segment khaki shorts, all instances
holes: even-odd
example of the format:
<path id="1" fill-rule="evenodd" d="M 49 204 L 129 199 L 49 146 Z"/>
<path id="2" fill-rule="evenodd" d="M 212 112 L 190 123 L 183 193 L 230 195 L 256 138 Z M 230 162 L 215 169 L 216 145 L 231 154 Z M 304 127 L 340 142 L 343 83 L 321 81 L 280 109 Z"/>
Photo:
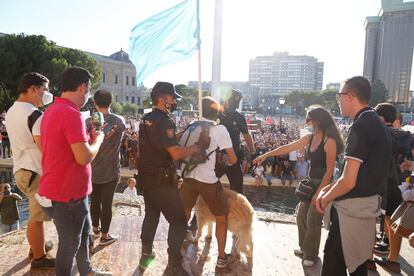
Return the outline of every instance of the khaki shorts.
<path id="1" fill-rule="evenodd" d="M 37 174 L 29 188 L 29 183 L 33 172 L 21 169 L 15 173 L 15 178 L 17 186 L 23 194 L 24 193 L 28 198 L 29 208 L 29 219 L 36 221 L 49 221 L 50 219 L 43 210 L 34 196 L 38 192 L 40 180 L 40 176 Z"/>
<path id="2" fill-rule="evenodd" d="M 199 195 L 202 197 L 209 207 L 210 211 L 216 216 L 227 215 L 228 213 L 228 208 L 227 201 L 224 194 L 222 186 L 220 182 L 213 184 L 203 183 L 191 178 L 185 178 L 182 186 L 180 191 L 180 195 L 183 205 L 187 209 L 193 208 Z"/>

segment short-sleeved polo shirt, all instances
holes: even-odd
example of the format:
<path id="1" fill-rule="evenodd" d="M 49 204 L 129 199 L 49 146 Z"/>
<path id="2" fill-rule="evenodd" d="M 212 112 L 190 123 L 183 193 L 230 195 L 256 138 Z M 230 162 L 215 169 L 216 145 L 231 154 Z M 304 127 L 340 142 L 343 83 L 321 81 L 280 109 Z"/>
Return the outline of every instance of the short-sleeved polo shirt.
<path id="1" fill-rule="evenodd" d="M 139 134 L 139 149 L 140 157 L 138 160 L 138 169 L 146 167 L 167 168 L 172 167 L 173 161 L 167 150 L 167 148 L 175 146 L 179 144 L 175 134 L 176 128 L 174 122 L 166 113 L 159 109 L 154 108 L 153 111 L 144 116 L 140 123 Z"/>
<path id="2" fill-rule="evenodd" d="M 389 166 L 392 156 L 392 141 L 386 126 L 376 113 L 376 112 L 369 107 L 362 109 L 358 112 L 350 129 L 349 135 L 346 142 L 345 155 L 345 159 L 351 159 L 356 160 L 361 163 L 358 173 L 355 186 L 351 191 L 336 200 L 341 200 L 349 198 L 364 197 L 380 194 L 381 190 L 385 187 L 389 170 Z"/>
<path id="3" fill-rule="evenodd" d="M 80 165 L 76 160 L 71 148 L 71 144 L 83 143 L 88 141 L 89 137 L 86 130 L 86 124 L 78 108 L 74 103 L 67 99 L 56 97 L 54 102 L 44 113 L 41 125 L 42 164 L 43 174 L 40 182 L 39 195 L 58 202 L 68 202 L 71 200 L 76 200 L 84 197 L 91 193 L 92 189 L 91 178 L 91 164 Z"/>

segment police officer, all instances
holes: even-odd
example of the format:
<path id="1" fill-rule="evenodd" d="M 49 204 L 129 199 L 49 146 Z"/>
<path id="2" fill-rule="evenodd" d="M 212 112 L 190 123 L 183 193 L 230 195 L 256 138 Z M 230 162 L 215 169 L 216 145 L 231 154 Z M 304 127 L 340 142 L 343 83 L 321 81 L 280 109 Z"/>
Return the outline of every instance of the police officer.
<path id="1" fill-rule="evenodd" d="M 153 243 L 154 237 L 159 221 L 160 211 L 169 223 L 168 244 L 168 264 L 163 275 L 189 275 L 182 267 L 181 249 L 186 233 L 186 217 L 176 184 L 176 173 L 173 160 L 183 159 L 199 152 L 202 147 L 207 148 L 199 143 L 188 147 L 179 146 L 175 133 L 175 124 L 169 115 L 176 109 L 177 105 L 176 99 L 180 96 L 176 93 L 173 84 L 165 82 L 157 82 L 153 88 L 151 96 L 154 107 L 152 111 L 143 117 L 140 123 L 139 136 L 139 149 L 140 157 L 138 163 L 138 170 L 137 183 L 143 191 L 145 206 L 145 215 L 142 227 L 141 237 L 142 245 L 142 253 L 140 261 L 140 269 L 145 270 L 154 258 Z"/>
<path id="2" fill-rule="evenodd" d="M 248 131 L 246 121 L 243 115 L 236 110 L 238 107 L 242 98 L 241 92 L 233 88 L 224 102 L 224 111 L 220 113 L 218 117 L 221 125 L 222 123 L 227 129 L 230 135 L 233 144 L 233 148 L 237 156 L 237 163 L 231 166 L 227 166 L 221 162 L 217 162 L 216 169 L 216 174 L 219 178 L 225 174 L 226 174 L 229 180 L 231 189 L 239 193 L 243 193 L 243 175 L 241 167 L 240 133 L 242 133 L 247 145 L 248 150 L 251 156 L 254 156 L 255 151 L 252 137 L 251 136 Z"/>

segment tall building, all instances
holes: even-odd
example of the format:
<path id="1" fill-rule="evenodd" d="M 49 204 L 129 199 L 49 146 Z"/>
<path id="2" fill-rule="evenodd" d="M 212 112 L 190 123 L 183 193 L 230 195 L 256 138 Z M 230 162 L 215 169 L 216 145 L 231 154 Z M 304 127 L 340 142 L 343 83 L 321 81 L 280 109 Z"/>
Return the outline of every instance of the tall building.
<path id="1" fill-rule="evenodd" d="M 396 103 L 408 103 L 410 98 L 410 81 L 412 72 L 413 60 L 414 34 L 414 2 L 409 2 L 401 0 L 382 0 L 382 6 L 378 16 L 370 16 L 366 18 L 365 25 L 366 32 L 365 43 L 364 66 L 363 75 L 373 82 L 376 80 L 381 80 L 389 92 L 389 100 Z"/>
<path id="2" fill-rule="evenodd" d="M 283 96 L 292 91 L 302 91 L 309 92 L 318 90 L 322 90 L 324 63 L 319 61 L 315 57 L 303 55 L 291 55 L 287 52 L 277 52 L 270 56 L 259 56 L 250 61 L 249 72 L 249 83 L 251 88 L 259 99 L 265 97 L 276 97 Z"/>
<path id="3" fill-rule="evenodd" d="M 249 82 L 245 81 L 221 81 L 221 93 L 230 89 L 236 89 L 240 91 L 242 93 L 243 97 L 243 103 L 246 104 L 252 104 L 254 103 L 253 94 L 250 88 Z M 202 83 L 202 90 L 205 91 L 211 91 L 211 82 L 209 81 L 205 81 L 203 82 Z M 196 81 L 189 81 L 187 86 L 197 89 L 198 87 L 198 82 Z"/>
<path id="4" fill-rule="evenodd" d="M 102 77 L 99 89 L 105 89 L 111 92 L 115 101 L 132 103 L 140 105 L 142 104 L 141 89 L 142 87 L 138 88 L 136 81 L 136 71 L 135 67 L 129 58 L 128 54 L 121 49 L 121 50 L 109 56 L 105 56 L 88 52 L 84 52 L 95 59 L 102 69 Z"/>

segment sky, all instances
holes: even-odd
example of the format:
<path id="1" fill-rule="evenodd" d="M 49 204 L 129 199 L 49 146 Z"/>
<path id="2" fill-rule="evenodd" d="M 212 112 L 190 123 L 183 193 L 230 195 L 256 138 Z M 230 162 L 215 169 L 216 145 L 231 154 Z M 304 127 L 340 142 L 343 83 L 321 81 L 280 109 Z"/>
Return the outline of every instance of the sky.
<path id="1" fill-rule="evenodd" d="M 324 86 L 331 82 L 340 82 L 349 77 L 362 74 L 365 42 L 364 23 L 366 16 L 378 15 L 382 0 L 223 0 L 223 28 L 221 81 L 248 81 L 249 61 L 257 56 L 271 55 L 275 52 L 286 51 L 293 54 L 314 56 L 324 63 Z M 109 55 L 122 49 L 128 52 L 130 32 L 133 27 L 142 20 L 158 12 L 182 1 L 183 0 L 73 0 L 69 1 L 57 0 L 0 0 L 0 33 L 19 33 L 43 35 L 60 45 L 104 55 Z M 214 14 L 214 0 L 200 0 L 202 68 L 202 81 L 211 81 Z M 165 67 L 149 76 L 144 82 L 145 86 L 150 87 L 159 80 L 185 84 L 189 81 L 197 79 L 197 54 L 192 57 L 179 63 Z"/>

